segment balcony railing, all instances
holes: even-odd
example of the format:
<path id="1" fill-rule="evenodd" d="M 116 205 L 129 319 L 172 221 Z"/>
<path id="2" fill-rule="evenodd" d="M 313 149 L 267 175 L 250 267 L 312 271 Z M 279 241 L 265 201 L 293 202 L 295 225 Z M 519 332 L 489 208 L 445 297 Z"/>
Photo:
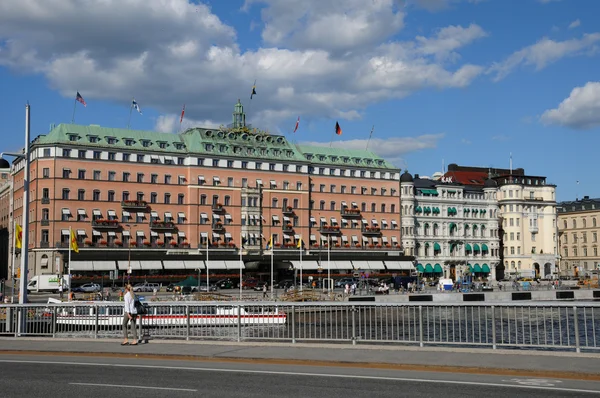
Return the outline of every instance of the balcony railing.
<path id="1" fill-rule="evenodd" d="M 342 217 L 349 218 L 360 218 L 362 217 L 361 213 L 359 209 L 354 209 L 342 208 L 340 212 L 340 214 Z"/>
<path id="2" fill-rule="evenodd" d="M 176 228 L 176 226 L 173 222 L 167 221 L 150 221 L 150 228 L 156 230 L 172 230 Z"/>
<path id="3" fill-rule="evenodd" d="M 225 207 L 222 204 L 218 203 L 217 204 L 213 204 L 211 208 L 213 213 L 221 213 L 225 211 Z"/>
<path id="4" fill-rule="evenodd" d="M 49 242 L 45 241 L 40 241 L 39 246 L 41 248 L 49 248 Z"/>
<path id="5" fill-rule="evenodd" d="M 282 211 L 283 215 L 290 217 L 294 217 L 295 216 L 295 212 L 293 208 L 291 206 L 287 206 L 287 207 L 282 208 Z"/>
<path id="6" fill-rule="evenodd" d="M 41 201 L 42 204 L 50 204 L 50 198 L 42 198 Z"/>
<path id="7" fill-rule="evenodd" d="M 95 219 L 97 220 L 92 220 L 92 227 L 96 229 L 118 229 L 119 227 L 119 221 L 117 220 Z"/>
<path id="8" fill-rule="evenodd" d="M 530 232 L 533 233 L 538 233 L 539 229 L 538 230 L 538 226 L 530 226 L 529 229 Z"/>
<path id="9" fill-rule="evenodd" d="M 294 231 L 294 227 L 293 225 L 288 223 L 284 223 L 283 225 L 282 223 L 282 231 L 284 232 L 293 233 Z"/>
<path id="10" fill-rule="evenodd" d="M 319 232 L 322 234 L 339 234 L 341 231 L 339 226 L 330 226 L 324 225 L 320 227 Z"/>
<path id="11" fill-rule="evenodd" d="M 41 226 L 49 226 L 50 222 L 49 220 L 41 220 Z"/>
<path id="12" fill-rule="evenodd" d="M 142 200 L 126 200 L 121 202 L 122 209 L 123 208 L 134 209 L 141 210 L 145 210 L 147 207 L 147 202 Z"/>
<path id="13" fill-rule="evenodd" d="M 364 236 L 377 236 L 381 235 L 381 228 L 379 227 L 367 227 L 369 226 L 361 228 L 361 231 Z"/>
<path id="14" fill-rule="evenodd" d="M 224 225 L 221 223 L 220 222 L 212 224 L 212 230 L 215 232 L 223 232 L 225 229 Z"/>

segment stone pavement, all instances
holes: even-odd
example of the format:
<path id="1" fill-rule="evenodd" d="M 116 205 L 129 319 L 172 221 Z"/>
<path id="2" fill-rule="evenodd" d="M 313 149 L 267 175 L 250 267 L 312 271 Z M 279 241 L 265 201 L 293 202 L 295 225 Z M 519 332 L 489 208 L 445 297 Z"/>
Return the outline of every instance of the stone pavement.
<path id="1" fill-rule="evenodd" d="M 134 354 L 139 357 L 160 358 L 174 360 L 230 361 L 303 364 L 329 366 L 343 366 L 451 372 L 520 375 L 596 380 L 600 381 L 600 353 L 549 352 L 545 351 L 503 350 L 433 347 L 380 346 L 364 345 L 267 343 L 254 342 L 178 341 L 151 340 L 149 344 L 141 344 L 137 346 L 120 346 L 120 340 L 71 339 L 17 338 L 0 338 L 0 353 L 40 354 L 44 355 L 127 356 Z"/>

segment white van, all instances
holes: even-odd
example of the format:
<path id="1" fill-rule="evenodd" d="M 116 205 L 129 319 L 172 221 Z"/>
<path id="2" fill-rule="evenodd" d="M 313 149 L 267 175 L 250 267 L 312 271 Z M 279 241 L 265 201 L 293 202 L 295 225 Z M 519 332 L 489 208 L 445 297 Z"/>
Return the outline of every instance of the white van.
<path id="1" fill-rule="evenodd" d="M 62 282 L 63 291 L 67 291 L 69 285 L 68 276 L 64 275 L 62 278 L 56 275 L 37 275 L 32 277 L 27 286 L 27 292 L 53 292 L 57 293 L 59 290 L 59 286 Z"/>

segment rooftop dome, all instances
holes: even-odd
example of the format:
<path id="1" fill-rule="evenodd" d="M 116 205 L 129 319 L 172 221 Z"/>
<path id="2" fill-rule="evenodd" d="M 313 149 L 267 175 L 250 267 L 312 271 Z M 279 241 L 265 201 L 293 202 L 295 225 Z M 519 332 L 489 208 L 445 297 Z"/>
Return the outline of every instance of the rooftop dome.
<path id="1" fill-rule="evenodd" d="M 413 178 L 411 174 L 407 171 L 406 171 L 401 175 L 400 180 L 400 182 L 413 182 Z"/>
<path id="2" fill-rule="evenodd" d="M 484 188 L 496 188 L 497 186 L 497 181 L 493 179 L 489 178 L 487 179 L 486 179 L 484 184 Z"/>
<path id="3" fill-rule="evenodd" d="M 6 169 L 10 168 L 10 164 L 9 163 L 6 159 L 0 158 L 0 169 Z"/>

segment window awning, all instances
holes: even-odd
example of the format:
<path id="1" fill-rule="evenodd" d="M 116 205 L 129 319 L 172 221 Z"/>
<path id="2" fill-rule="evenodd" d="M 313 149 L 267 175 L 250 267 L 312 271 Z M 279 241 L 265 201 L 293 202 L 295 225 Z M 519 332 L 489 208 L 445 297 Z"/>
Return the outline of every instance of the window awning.
<path id="1" fill-rule="evenodd" d="M 353 242 L 357 242 L 359 241 L 357 236 L 355 235 L 352 236 L 352 240 Z"/>
<path id="2" fill-rule="evenodd" d="M 170 232 L 165 232 L 164 235 L 166 237 L 172 237 L 172 233 Z"/>
<path id="3" fill-rule="evenodd" d="M 441 250 L 441 248 L 439 244 L 440 243 L 435 242 L 433 246 L 434 250 L 437 251 Z"/>
<path id="4" fill-rule="evenodd" d="M 353 225 L 357 225 L 358 224 L 358 220 L 354 219 L 351 220 Z"/>
<path id="5" fill-rule="evenodd" d="M 108 231 L 107 235 L 110 236 L 116 236 L 116 232 L 114 231 Z"/>
<path id="6" fill-rule="evenodd" d="M 426 264 L 425 268 L 424 269 L 424 273 L 433 273 L 433 266 L 430 264 Z"/>
<path id="7" fill-rule="evenodd" d="M 359 205 L 355 202 L 352 202 L 351 204 L 353 208 L 357 208 L 358 206 Z"/>
<path id="8" fill-rule="evenodd" d="M 137 216 L 141 218 L 145 218 L 145 213 L 143 212 L 139 212 L 138 211 Z"/>
<path id="9" fill-rule="evenodd" d="M 92 213 L 93 215 L 98 216 L 102 215 L 101 211 L 97 209 L 94 209 Z"/>
<path id="10" fill-rule="evenodd" d="M 70 215 L 71 214 L 70 209 L 63 208 L 62 210 L 62 214 L 66 215 Z"/>
<path id="11" fill-rule="evenodd" d="M 488 246 L 486 244 L 482 244 L 481 246 L 481 250 L 484 252 L 487 252 L 488 250 Z"/>
<path id="12" fill-rule="evenodd" d="M 163 265 L 165 269 L 185 269 L 186 267 L 183 260 L 163 260 Z"/>
<path id="13" fill-rule="evenodd" d="M 433 272 L 436 273 L 443 273 L 443 269 L 440 264 L 435 264 L 433 268 Z"/>
<path id="14" fill-rule="evenodd" d="M 337 224 L 337 219 L 333 217 L 331 217 L 330 222 L 333 224 Z"/>
<path id="15" fill-rule="evenodd" d="M 226 214 L 224 215 L 225 219 L 230 220 L 232 220 L 232 218 L 231 214 Z"/>
<path id="16" fill-rule="evenodd" d="M 338 241 L 338 237 L 336 236 L 331 236 L 331 241 L 336 242 Z"/>
<path id="17" fill-rule="evenodd" d="M 326 218 L 324 217 L 320 217 L 320 221 L 322 222 L 326 222 Z"/>
<path id="18" fill-rule="evenodd" d="M 366 219 L 362 219 L 362 223 L 364 224 L 368 224 L 368 221 Z"/>
<path id="19" fill-rule="evenodd" d="M 316 241 L 316 235 L 310 235 L 310 241 Z"/>
<path id="20" fill-rule="evenodd" d="M 107 215 L 109 216 L 116 217 L 116 212 L 113 210 L 108 210 Z"/>
<path id="21" fill-rule="evenodd" d="M 225 262 L 227 269 L 237 270 L 241 269 L 245 269 L 245 265 L 244 265 L 243 261 L 237 260 L 232 261 L 228 260 L 229 261 L 225 261 Z"/>
<path id="22" fill-rule="evenodd" d="M 94 271 L 109 271 L 116 270 L 116 262 L 114 261 L 98 261 L 94 260 L 93 263 Z"/>
<path id="23" fill-rule="evenodd" d="M 279 217 L 277 215 L 273 215 L 272 218 L 272 220 L 277 222 L 279 221 Z"/>
<path id="24" fill-rule="evenodd" d="M 256 181 L 256 185 L 258 186 L 262 186 L 263 184 L 262 180 L 261 179 L 257 179 Z"/>
<path id="25" fill-rule="evenodd" d="M 490 269 L 488 265 L 486 264 L 482 264 L 481 268 L 481 272 L 486 273 L 490 273 Z"/>
<path id="26" fill-rule="evenodd" d="M 205 269 L 205 266 L 204 261 L 200 260 L 187 260 L 183 261 L 179 261 L 180 263 L 180 268 L 184 266 L 187 269 L 191 269 L 195 270 L 202 269 L 200 270 Z"/>
<path id="27" fill-rule="evenodd" d="M 397 225 L 397 221 L 395 220 L 391 220 L 391 222 L 393 225 Z"/>
<path id="28" fill-rule="evenodd" d="M 119 261 L 117 262 L 119 270 L 124 272 L 128 272 L 127 271 L 130 264 L 132 270 L 141 270 L 142 268 L 139 260 L 132 260 L 130 261 L 126 260 L 124 261 Z"/>
<path id="29" fill-rule="evenodd" d="M 276 181 L 274 180 L 270 180 L 270 186 L 272 187 L 276 187 L 277 185 Z"/>
<path id="30" fill-rule="evenodd" d="M 344 261 L 336 260 L 335 263 L 335 268 L 341 270 L 349 270 L 353 269 L 353 267 L 351 261 Z"/>
<path id="31" fill-rule="evenodd" d="M 41 264 L 43 267 L 47 267 L 48 265 L 49 259 L 48 257 L 45 257 L 41 258 Z"/>
<path id="32" fill-rule="evenodd" d="M 198 181 L 201 183 L 205 182 L 205 177 L 201 175 L 198 176 Z"/>
<path id="33" fill-rule="evenodd" d="M 203 219 L 208 219 L 208 215 L 205 213 L 201 213 L 200 217 Z"/>
<path id="34" fill-rule="evenodd" d="M 136 236 L 140 237 L 144 237 L 145 236 L 145 232 L 143 231 L 137 231 L 136 234 Z"/>
<path id="35" fill-rule="evenodd" d="M 124 211 L 126 210 L 122 211 L 122 217 L 130 217 L 130 215 L 129 211 Z"/>
<path id="36" fill-rule="evenodd" d="M 372 240 L 374 244 L 375 242 L 375 244 L 379 242 L 379 238 L 377 237 L 373 237 Z"/>
<path id="37" fill-rule="evenodd" d="M 287 222 L 290 221 L 290 218 L 286 216 L 284 216 L 283 219 L 283 221 Z"/>
<path id="38" fill-rule="evenodd" d="M 225 236 L 225 238 L 231 238 L 232 237 L 231 233 L 228 232 L 224 234 Z"/>
<path id="39" fill-rule="evenodd" d="M 362 237 L 363 243 L 365 242 L 368 242 L 368 238 L 364 236 Z"/>
<path id="40" fill-rule="evenodd" d="M 122 230 L 122 235 L 125 236 L 130 236 L 130 231 L 128 230 L 124 230 L 123 232 Z"/>
<path id="41" fill-rule="evenodd" d="M 377 225 L 378 223 L 379 222 L 375 219 L 372 219 L 371 222 L 372 224 Z"/>
<path id="42" fill-rule="evenodd" d="M 342 207 L 347 207 L 347 203 L 344 201 L 342 201 L 341 204 Z"/>
<path id="43" fill-rule="evenodd" d="M 382 237 L 382 242 L 384 243 L 388 243 L 388 238 L 385 236 Z"/>
<path id="44" fill-rule="evenodd" d="M 300 239 L 301 238 L 300 235 L 296 234 L 297 235 L 294 235 L 295 240 L 296 239 Z"/>
<path id="45" fill-rule="evenodd" d="M 71 232 L 67 229 L 62 229 L 61 231 L 61 235 L 65 236 L 66 235 L 68 236 L 70 233 Z"/>
<path id="46" fill-rule="evenodd" d="M 151 217 L 155 217 L 158 218 L 159 216 L 158 212 L 154 211 L 151 211 Z"/>
<path id="47" fill-rule="evenodd" d="M 387 225 L 388 224 L 386 220 L 384 219 L 381 220 L 382 225 Z"/>
<path id="48" fill-rule="evenodd" d="M 79 214 L 77 215 L 85 215 L 87 214 L 85 209 L 78 209 L 77 213 Z"/>
<path id="49" fill-rule="evenodd" d="M 341 238 L 341 239 L 343 242 L 347 242 L 348 241 L 348 237 L 346 235 L 342 235 Z"/>
<path id="50" fill-rule="evenodd" d="M 77 231 L 77 235 L 80 236 L 86 236 L 86 231 L 81 229 L 78 229 Z"/>
<path id="51" fill-rule="evenodd" d="M 391 261 L 385 260 L 385 265 L 388 270 L 414 270 L 414 267 L 412 262 L 408 261 Z"/>
<path id="52" fill-rule="evenodd" d="M 368 261 L 357 261 L 353 260 L 352 263 L 355 270 L 358 270 L 371 269 L 371 268 Z"/>
<path id="53" fill-rule="evenodd" d="M 153 236 L 158 236 L 158 232 L 154 231 L 150 231 L 150 235 Z"/>
<path id="54" fill-rule="evenodd" d="M 141 269 L 146 270 L 161 270 L 163 269 L 161 260 L 142 260 L 144 261 L 140 261 L 141 267 Z"/>
<path id="55" fill-rule="evenodd" d="M 317 261 L 301 261 L 303 262 L 297 261 L 292 261 L 291 263 L 295 269 L 312 270 L 316 270 L 320 267 L 319 266 Z"/>
<path id="56" fill-rule="evenodd" d="M 468 252 L 472 251 L 472 248 L 470 244 L 468 243 L 466 243 L 465 246 L 465 251 Z"/>
<path id="57" fill-rule="evenodd" d="M 473 246 L 473 250 L 476 252 L 480 251 L 480 248 L 478 244 L 474 244 Z"/>
<path id="58" fill-rule="evenodd" d="M 212 260 L 208 261 L 205 261 L 206 267 L 208 271 L 212 270 L 221 269 L 227 269 L 227 267 L 225 261 L 221 260 Z"/>
<path id="59" fill-rule="evenodd" d="M 91 261 L 71 261 L 69 265 L 70 272 L 71 271 L 93 271 L 93 262 Z"/>
<path id="60" fill-rule="evenodd" d="M 181 212 L 178 212 L 178 218 L 182 218 L 185 219 L 186 217 L 185 218 L 185 213 Z"/>
<path id="61" fill-rule="evenodd" d="M 213 239 L 220 239 L 220 235 L 217 233 L 213 233 Z"/>
<path id="62" fill-rule="evenodd" d="M 312 216 L 310 218 L 310 222 L 315 223 L 316 223 L 316 218 Z"/>
<path id="63" fill-rule="evenodd" d="M 168 212 L 165 212 L 164 215 L 165 218 L 172 218 L 172 213 Z"/>
<path id="64" fill-rule="evenodd" d="M 206 232 L 201 232 L 200 234 L 202 238 L 206 238 L 208 237 L 208 233 Z"/>
<path id="65" fill-rule="evenodd" d="M 449 229 L 451 230 L 456 227 L 456 224 L 454 223 L 450 223 L 449 225 Z"/>
<path id="66" fill-rule="evenodd" d="M 213 181 L 218 182 L 220 182 L 220 178 L 216 176 L 214 176 L 213 179 Z"/>

